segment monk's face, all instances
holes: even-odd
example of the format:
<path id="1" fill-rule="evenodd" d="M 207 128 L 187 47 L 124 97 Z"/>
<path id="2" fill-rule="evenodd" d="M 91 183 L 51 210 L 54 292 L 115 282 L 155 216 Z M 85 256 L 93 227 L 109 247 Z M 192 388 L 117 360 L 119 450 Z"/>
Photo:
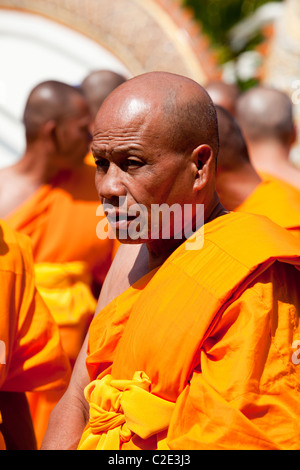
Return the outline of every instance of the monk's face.
<path id="1" fill-rule="evenodd" d="M 97 167 L 96 174 L 96 186 L 100 199 L 107 210 L 109 220 L 119 239 L 128 242 L 135 241 L 135 233 L 139 233 L 138 242 L 161 237 L 161 229 L 157 230 L 157 219 L 153 215 L 158 205 L 165 204 L 167 208 L 175 204 L 182 206 L 191 202 L 194 196 L 193 187 L 196 169 L 191 158 L 184 154 L 176 152 L 172 147 L 168 132 L 168 124 L 164 121 L 160 107 L 157 103 L 150 103 L 146 100 L 130 97 L 121 104 L 113 100 L 101 109 L 96 119 L 94 137 L 92 149 Z M 171 227 L 170 235 L 174 234 L 175 229 Z M 138 205 L 141 209 L 140 214 L 136 209 Z M 136 227 L 139 221 L 143 227 Z"/>
<path id="2" fill-rule="evenodd" d="M 73 167 L 82 163 L 89 150 L 92 138 L 90 133 L 91 113 L 85 100 L 79 96 L 74 96 L 73 100 L 72 113 L 68 113 L 65 118 L 58 123 L 57 128 L 57 136 L 58 156 L 60 159 L 63 167 Z"/>

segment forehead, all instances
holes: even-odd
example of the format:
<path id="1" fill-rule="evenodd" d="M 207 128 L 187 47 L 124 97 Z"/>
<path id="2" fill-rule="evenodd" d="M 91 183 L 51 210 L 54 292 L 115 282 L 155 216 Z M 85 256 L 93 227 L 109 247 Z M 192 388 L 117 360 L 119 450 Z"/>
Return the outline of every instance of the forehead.
<path id="1" fill-rule="evenodd" d="M 114 102 L 108 106 L 102 106 L 99 111 L 96 118 L 94 130 L 94 143 L 107 142 L 121 141 L 132 142 L 138 140 L 150 138 L 157 133 L 160 121 L 159 112 L 148 102 L 143 99 L 133 97 L 122 102 Z"/>
<path id="2" fill-rule="evenodd" d="M 132 123 L 144 121 L 147 115 L 151 115 L 152 108 L 152 104 L 145 99 L 133 96 L 118 99 L 118 95 L 102 105 L 96 117 L 95 124 L 95 129 L 99 132 L 106 129 L 106 127 L 124 127 Z"/>

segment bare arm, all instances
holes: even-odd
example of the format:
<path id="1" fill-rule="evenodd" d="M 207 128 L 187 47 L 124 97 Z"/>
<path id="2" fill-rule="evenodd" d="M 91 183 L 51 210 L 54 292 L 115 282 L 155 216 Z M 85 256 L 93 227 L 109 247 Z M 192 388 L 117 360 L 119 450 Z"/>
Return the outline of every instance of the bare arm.
<path id="1" fill-rule="evenodd" d="M 90 381 L 86 367 L 85 362 L 87 354 L 87 350 L 88 334 L 87 336 L 74 367 L 71 379 L 67 390 L 54 409 L 51 413 L 47 430 L 40 450 L 76 450 L 89 415 L 88 405 L 84 397 L 83 391 Z"/>
<path id="2" fill-rule="evenodd" d="M 73 450 L 77 449 L 82 433 L 88 421 L 89 414 L 88 405 L 84 397 L 84 388 L 88 385 L 90 381 L 86 367 L 88 334 L 74 367 L 70 383 L 67 390 L 52 412 L 50 418 L 48 428 L 42 444 L 41 450 Z M 140 246 L 121 246 L 117 253 L 105 280 L 99 298 L 95 316 L 111 301 L 118 295 L 119 295 L 148 271 L 148 255 L 146 250 L 140 250 Z"/>

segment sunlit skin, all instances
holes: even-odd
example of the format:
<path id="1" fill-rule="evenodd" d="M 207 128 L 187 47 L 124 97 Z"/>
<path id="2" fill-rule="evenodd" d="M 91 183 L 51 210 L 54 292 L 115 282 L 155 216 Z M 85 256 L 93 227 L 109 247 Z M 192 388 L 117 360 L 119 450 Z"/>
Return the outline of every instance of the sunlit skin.
<path id="1" fill-rule="evenodd" d="M 151 239 L 149 233 L 151 222 L 151 205 L 164 203 L 170 206 L 174 204 L 192 204 L 195 212 L 197 204 L 205 204 L 206 219 L 210 216 L 215 207 L 222 210 L 212 184 L 206 184 L 214 179 L 214 157 L 211 147 L 207 144 L 201 144 L 192 151 L 179 152 L 171 146 L 168 129 L 171 122 L 163 116 L 160 93 L 150 89 L 147 96 L 143 93 L 138 94 L 138 84 L 132 87 L 127 83 L 125 93 L 120 86 L 117 92 L 113 93 L 101 108 L 96 119 L 92 149 L 97 167 L 95 182 L 101 202 L 110 207 L 108 215 L 115 219 L 117 214 L 127 215 L 130 208 L 137 204 L 142 204 L 148 211 L 148 229 L 144 239 L 134 240 L 127 237 L 126 243 L 146 242 L 149 250 L 155 256 L 173 251 L 183 241 L 175 239 Z M 123 241 L 127 230 L 134 217 L 128 217 L 127 222 L 123 221 L 111 222 L 118 238 Z M 119 208 L 119 197 L 123 204 Z M 200 171 L 198 161 L 202 161 Z"/>

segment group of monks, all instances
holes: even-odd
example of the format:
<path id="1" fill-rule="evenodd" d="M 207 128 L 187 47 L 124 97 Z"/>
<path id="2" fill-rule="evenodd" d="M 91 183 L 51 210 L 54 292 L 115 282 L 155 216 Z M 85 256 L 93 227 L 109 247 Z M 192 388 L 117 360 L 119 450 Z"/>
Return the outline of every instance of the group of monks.
<path id="1" fill-rule="evenodd" d="M 0 365 L 0 449 L 85 450 L 295 450 L 300 448 L 300 232 L 300 171 L 288 157 L 297 138 L 291 100 L 280 90 L 257 86 L 242 94 L 237 87 L 219 82 L 202 86 L 187 77 L 165 72 L 150 72 L 129 79 L 109 71 L 95 71 L 77 87 L 51 80 L 37 85 L 29 95 L 23 115 L 27 146 L 24 155 L 16 164 L 0 170 L 0 275 L 1 279 L 0 340 L 6 349 Z M 192 226 L 191 237 L 178 236 L 178 220 L 169 219 L 169 236 L 165 236 L 161 219 L 153 232 L 154 206 L 188 208 L 190 217 L 179 217 L 180 227 Z M 107 224 L 107 237 L 97 237 L 96 227 L 100 219 Z M 146 219 L 131 210 L 137 206 L 147 210 Z M 133 225 L 142 227 L 139 237 L 131 237 Z M 203 222 L 196 217 L 200 206 L 203 211 Z"/>

